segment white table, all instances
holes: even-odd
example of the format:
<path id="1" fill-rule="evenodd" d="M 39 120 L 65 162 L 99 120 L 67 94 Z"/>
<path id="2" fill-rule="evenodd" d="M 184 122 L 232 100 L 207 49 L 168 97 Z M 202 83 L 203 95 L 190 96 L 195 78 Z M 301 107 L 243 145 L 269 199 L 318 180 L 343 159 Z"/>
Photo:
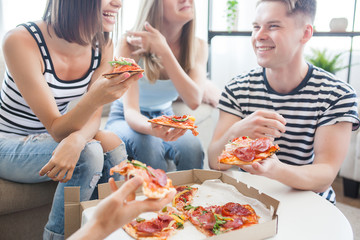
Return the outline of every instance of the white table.
<path id="1" fill-rule="evenodd" d="M 243 182 L 280 201 L 278 212 L 278 234 L 270 239 L 283 240 L 305 239 L 308 240 L 313 239 L 315 240 L 324 239 L 328 240 L 332 239 L 341 240 L 354 240 L 352 229 L 350 224 L 346 218 L 339 209 L 328 201 L 312 191 L 303 191 L 295 190 L 277 181 L 243 172 L 235 171 L 226 171 L 227 174 Z"/>

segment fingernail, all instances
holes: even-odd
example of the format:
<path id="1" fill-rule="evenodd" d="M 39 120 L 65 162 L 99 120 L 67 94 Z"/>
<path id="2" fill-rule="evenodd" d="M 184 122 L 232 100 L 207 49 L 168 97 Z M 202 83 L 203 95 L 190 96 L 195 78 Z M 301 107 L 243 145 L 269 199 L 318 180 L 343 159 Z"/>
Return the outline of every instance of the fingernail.
<path id="1" fill-rule="evenodd" d="M 145 25 L 146 28 L 147 26 L 148 28 L 149 24 L 146 20 Z"/>

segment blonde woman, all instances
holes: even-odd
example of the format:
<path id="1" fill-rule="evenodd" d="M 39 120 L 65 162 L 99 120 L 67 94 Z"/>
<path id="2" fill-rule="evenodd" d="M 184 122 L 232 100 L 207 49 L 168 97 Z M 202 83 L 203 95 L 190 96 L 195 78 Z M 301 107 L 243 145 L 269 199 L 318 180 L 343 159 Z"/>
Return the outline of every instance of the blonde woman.
<path id="1" fill-rule="evenodd" d="M 128 33 L 119 46 L 116 55 L 134 58 L 145 70 L 145 75 L 136 84 L 132 85 L 124 98 L 113 102 L 106 129 L 115 132 L 126 144 L 129 157 L 142 161 L 155 168 L 167 169 L 166 159 L 173 159 L 178 170 L 202 168 L 203 164 L 204 152 L 199 139 L 193 136 L 190 131 L 152 125 L 146 120 L 162 115 L 173 115 L 172 102 L 179 97 L 192 109 L 196 109 L 200 105 L 206 80 L 207 44 L 203 41 L 195 37 L 195 15 L 194 2 L 190 0 L 145 0 L 140 5 L 139 16 L 133 31 Z"/>

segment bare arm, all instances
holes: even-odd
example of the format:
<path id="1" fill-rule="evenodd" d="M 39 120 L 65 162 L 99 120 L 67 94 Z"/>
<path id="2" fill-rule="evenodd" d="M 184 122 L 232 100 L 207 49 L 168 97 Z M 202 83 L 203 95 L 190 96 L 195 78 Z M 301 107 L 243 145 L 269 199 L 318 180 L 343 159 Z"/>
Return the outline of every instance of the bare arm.
<path id="1" fill-rule="evenodd" d="M 253 174 L 262 175 L 279 181 L 293 188 L 305 190 L 311 190 L 317 192 L 323 192 L 331 185 L 335 178 L 347 153 L 350 142 L 351 134 L 351 123 L 344 122 L 329 126 L 323 126 L 317 129 L 315 137 L 314 150 L 315 157 L 313 163 L 309 165 L 295 166 L 290 165 L 280 162 L 276 156 L 274 156 L 259 163 L 255 163 L 250 166 L 242 166 L 243 169 Z"/>
<path id="2" fill-rule="evenodd" d="M 134 177 L 126 182 L 117 190 L 116 184 L 112 178 L 109 181 L 111 187 L 114 192 L 99 203 L 92 219 L 70 237 L 69 240 L 82 239 L 90 240 L 94 239 L 103 239 L 119 228 L 128 223 L 135 218 L 142 212 L 158 211 L 171 201 L 175 194 L 175 191 L 170 193 L 163 199 L 146 199 L 142 201 L 134 200 L 135 190 L 142 185 L 142 179 L 138 177 Z M 129 200 L 129 196 L 133 197 L 131 201 Z"/>
<path id="3" fill-rule="evenodd" d="M 93 74 L 92 83 L 98 80 L 97 86 L 90 89 L 83 97 L 74 109 L 63 115 L 60 114 L 51 91 L 46 82 L 43 75 L 44 68 L 38 48 L 35 42 L 27 32 L 18 28 L 9 33 L 4 39 L 3 44 L 4 55 L 7 66 L 22 95 L 32 110 L 44 125 L 47 130 L 55 140 L 59 142 L 70 134 L 81 129 L 94 115 L 97 110 L 101 112 L 101 106 L 106 103 L 113 101 L 124 93 L 127 87 L 117 83 L 127 76 L 121 76 L 111 81 L 103 78 L 99 77 L 101 72 L 110 70 L 106 62 L 112 59 L 112 45 L 110 44 L 105 48 L 100 68 Z M 93 135 L 94 131 L 89 135 Z"/>

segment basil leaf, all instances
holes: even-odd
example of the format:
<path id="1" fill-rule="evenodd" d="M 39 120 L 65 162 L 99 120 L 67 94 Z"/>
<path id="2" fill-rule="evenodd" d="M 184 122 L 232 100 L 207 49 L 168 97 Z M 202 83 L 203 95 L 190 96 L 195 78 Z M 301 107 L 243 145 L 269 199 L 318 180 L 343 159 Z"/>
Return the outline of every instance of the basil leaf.
<path id="1" fill-rule="evenodd" d="M 112 65 L 115 64 L 125 65 L 132 66 L 132 63 L 124 60 L 122 61 L 112 61 L 108 62 Z"/>
<path id="2" fill-rule="evenodd" d="M 179 119 L 175 118 L 172 118 L 173 121 L 179 122 L 183 122 L 189 119 L 189 117 L 187 116 L 184 118 Z"/>

